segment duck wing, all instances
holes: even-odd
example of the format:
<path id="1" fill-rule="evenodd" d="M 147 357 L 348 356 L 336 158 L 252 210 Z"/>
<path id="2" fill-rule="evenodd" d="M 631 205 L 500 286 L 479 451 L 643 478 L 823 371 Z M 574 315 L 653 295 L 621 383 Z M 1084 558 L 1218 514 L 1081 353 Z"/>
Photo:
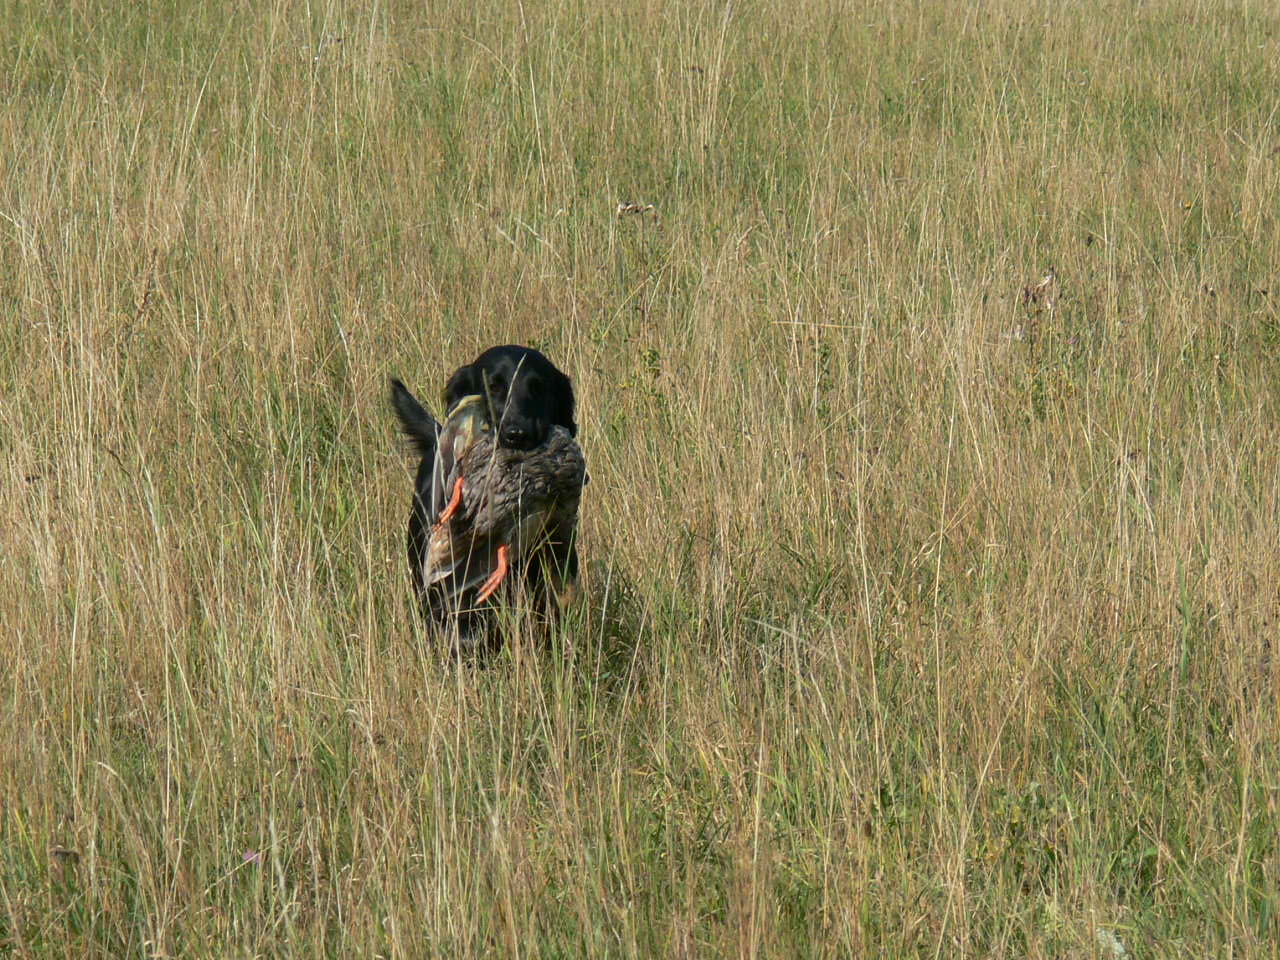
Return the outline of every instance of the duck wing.
<path id="1" fill-rule="evenodd" d="M 459 400 L 450 411 L 438 435 L 432 473 L 431 500 L 430 506 L 433 519 L 438 519 L 451 499 L 463 460 L 479 439 L 492 432 L 487 413 L 487 406 L 483 398 L 477 395 L 469 395 Z"/>
<path id="2" fill-rule="evenodd" d="M 423 580 L 450 609 L 457 609 L 464 593 L 484 582 L 494 567 L 499 544 L 487 535 L 486 525 L 489 477 L 496 445 L 484 398 L 474 395 L 462 398 L 451 411 L 440 433 L 432 473 L 431 512 L 437 521 L 429 534 L 423 567 Z"/>

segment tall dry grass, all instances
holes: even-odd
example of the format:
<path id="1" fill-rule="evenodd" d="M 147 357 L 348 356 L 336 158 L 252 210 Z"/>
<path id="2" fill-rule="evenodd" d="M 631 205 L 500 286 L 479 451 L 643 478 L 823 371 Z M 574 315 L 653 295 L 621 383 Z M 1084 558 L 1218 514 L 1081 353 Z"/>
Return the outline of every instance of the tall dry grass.
<path id="1" fill-rule="evenodd" d="M 993 3 L 967 10 L 925 0 L 906 4 L 522 4 L 6 5 L 0 121 L 0 367 L 8 385 L 0 409 L 4 754 L 0 769 L 0 951 L 18 956 L 1274 956 L 1280 938 L 1276 658 L 1280 540 L 1277 122 L 1279 15 L 1265 3 Z M 582 513 L 587 594 L 548 656 L 516 643 L 490 670 L 457 669 L 438 658 L 414 621 L 402 545 L 413 467 L 385 402 L 389 374 L 429 394 L 484 345 L 514 341 L 538 345 L 574 376 L 592 478 Z"/>

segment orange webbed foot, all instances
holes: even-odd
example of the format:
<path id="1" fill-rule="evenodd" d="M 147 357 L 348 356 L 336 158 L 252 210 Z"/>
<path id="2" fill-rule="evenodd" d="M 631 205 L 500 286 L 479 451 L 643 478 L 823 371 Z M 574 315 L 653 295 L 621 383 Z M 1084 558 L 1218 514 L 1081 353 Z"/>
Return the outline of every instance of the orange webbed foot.
<path id="1" fill-rule="evenodd" d="M 457 513 L 461 506 L 464 480 L 461 476 L 456 481 L 449 501 L 441 513 L 437 523 L 442 524 L 446 523 Z"/>
<path id="2" fill-rule="evenodd" d="M 497 556 L 497 565 L 494 571 L 481 587 L 476 599 L 477 604 L 483 602 L 497 591 L 509 571 L 509 548 L 506 544 L 498 547 Z"/>

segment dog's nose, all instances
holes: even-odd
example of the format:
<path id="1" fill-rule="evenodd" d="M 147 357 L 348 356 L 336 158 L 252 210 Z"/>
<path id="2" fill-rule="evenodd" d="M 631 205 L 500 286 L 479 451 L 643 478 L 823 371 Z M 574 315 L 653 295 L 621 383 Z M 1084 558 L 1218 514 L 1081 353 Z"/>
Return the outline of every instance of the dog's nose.
<path id="1" fill-rule="evenodd" d="M 533 446 L 533 436 L 527 429 L 516 425 L 505 425 L 500 429 L 499 439 L 502 446 L 512 449 L 526 449 Z"/>

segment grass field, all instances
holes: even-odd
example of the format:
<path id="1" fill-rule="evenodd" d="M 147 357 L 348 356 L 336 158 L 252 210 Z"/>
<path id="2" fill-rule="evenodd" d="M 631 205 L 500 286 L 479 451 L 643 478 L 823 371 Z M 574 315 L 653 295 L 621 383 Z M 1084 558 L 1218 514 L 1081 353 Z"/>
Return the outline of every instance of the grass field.
<path id="1" fill-rule="evenodd" d="M 118 3 L 0 4 L 0 532 L 0 954 L 18 957 L 1275 957 L 1280 951 L 1280 350 L 1280 9 L 1263 0 L 942 3 L 382 2 Z M 547 653 L 517 639 L 488 670 L 450 666 L 416 624 L 402 547 L 414 465 L 386 401 L 389 375 L 434 398 L 451 368 L 504 341 L 538 345 L 575 378 L 591 479 L 583 505 L 584 594 Z"/>

